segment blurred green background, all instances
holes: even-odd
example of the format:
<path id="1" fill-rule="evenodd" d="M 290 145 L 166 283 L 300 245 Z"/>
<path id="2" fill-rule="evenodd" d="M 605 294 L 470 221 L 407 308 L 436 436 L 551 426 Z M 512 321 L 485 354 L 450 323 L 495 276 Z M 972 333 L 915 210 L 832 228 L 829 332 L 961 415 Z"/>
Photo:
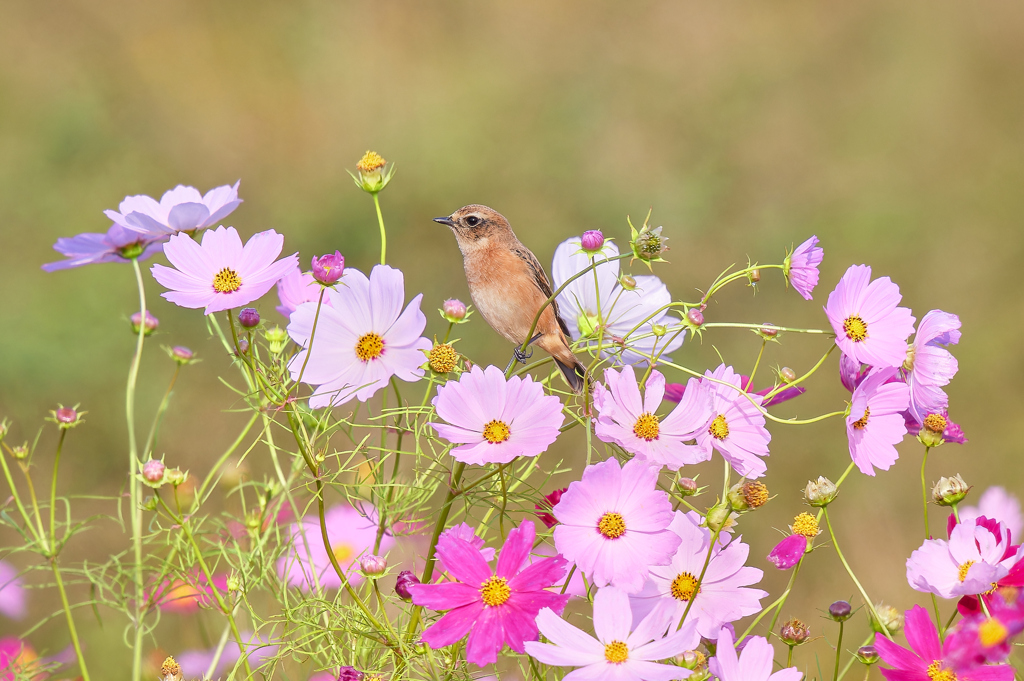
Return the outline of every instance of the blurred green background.
<path id="1" fill-rule="evenodd" d="M 566 2 L 158 2 L 12 2 L 3 3 L 0 40 L 0 416 L 13 420 L 12 440 L 31 439 L 48 409 L 78 403 L 90 413 L 68 441 L 63 493 L 115 494 L 125 471 L 124 382 L 133 342 L 126 319 L 136 308 L 130 267 L 109 264 L 47 275 L 40 270 L 56 238 L 109 227 L 102 213 L 128 194 L 158 195 L 179 182 L 206 189 L 241 179 L 242 206 L 227 220 L 245 236 L 271 227 L 286 234 L 286 251 L 308 256 L 340 248 L 351 267 L 370 268 L 379 250 L 373 205 L 344 172 L 370 147 L 397 165 L 397 175 L 381 197 L 389 232 L 389 261 L 405 271 L 408 296 L 422 290 L 430 335 L 443 329 L 434 311 L 445 297 L 468 298 L 459 254 L 450 231 L 429 221 L 468 203 L 487 203 L 504 214 L 546 267 L 559 241 L 593 228 L 626 242 L 626 215 L 652 214 L 670 238 L 669 264 L 656 268 L 677 298 L 692 300 L 729 263 L 780 262 L 787 247 L 817 233 L 827 254 L 813 304 L 786 290 L 777 271 L 766 271 L 756 298 L 740 285 L 718 296 L 706 319 L 825 326 L 820 305 L 848 265 L 863 262 L 896 281 L 918 318 L 933 307 L 955 312 L 964 320 L 959 374 L 950 387 L 952 417 L 963 425 L 971 443 L 941 448 L 929 463 L 929 481 L 958 472 L 980 489 L 995 482 L 1021 490 L 1022 310 L 1020 290 L 1024 203 L 1024 8 L 1015 3 L 891 2 L 830 3 Z M 234 437 L 243 419 L 217 376 L 229 371 L 197 312 L 171 307 L 150 278 L 151 311 L 162 321 L 143 363 L 140 414 L 155 407 L 172 370 L 159 344 L 187 344 L 206 359 L 180 379 L 161 445 L 168 458 L 201 474 Z M 907 440 L 896 467 L 872 480 L 854 473 L 835 508 L 839 533 L 870 594 L 904 608 L 927 601 L 906 586 L 903 561 L 921 540 L 918 442 Z M 787 580 L 762 559 L 801 507 L 800 491 L 809 475 L 838 476 L 848 462 L 843 424 L 834 420 L 802 428 L 775 425 L 767 481 L 777 498 L 743 523 L 753 565 L 766 569 L 765 587 L 777 595 Z M 810 622 L 815 635 L 835 633 L 820 612 L 855 591 L 831 552 L 814 553 L 785 612 Z M 716 347 L 730 363 L 750 371 L 759 343 L 746 331 L 717 331 L 675 353 L 694 369 L 717 365 Z M 803 397 L 776 410 L 780 415 L 814 416 L 843 406 L 834 356 Z M 511 349 L 478 318 L 461 329 L 461 349 L 479 362 L 504 364 Z M 788 336 L 765 357 L 770 365 L 807 368 L 827 346 L 822 339 Z M 89 649 L 122 656 L 119 620 L 86 631 Z M 35 647 L 55 651 L 67 645 L 66 631 L 53 625 L 34 635 Z M 187 627 L 166 625 L 165 650 L 194 645 Z M 578 440 L 566 438 L 550 456 L 578 457 Z M 276 319 L 273 293 L 258 305 L 265 318 Z M 99 541 L 111 551 L 125 546 L 114 530 Z M 56 429 L 47 425 L 40 446 L 52 449 Z M 830 670 L 828 646 L 820 640 L 814 650 Z M 24 625 L 3 620 L 0 632 L 17 635 Z"/>

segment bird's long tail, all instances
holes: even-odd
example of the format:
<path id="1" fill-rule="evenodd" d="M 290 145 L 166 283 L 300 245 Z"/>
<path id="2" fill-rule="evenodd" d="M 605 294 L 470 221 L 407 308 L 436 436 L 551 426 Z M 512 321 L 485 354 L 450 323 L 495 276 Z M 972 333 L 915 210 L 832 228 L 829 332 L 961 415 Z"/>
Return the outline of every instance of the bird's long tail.
<path id="1" fill-rule="evenodd" d="M 553 337 L 549 334 L 539 339 L 536 344 L 546 351 L 551 355 L 573 392 L 581 395 L 587 383 L 587 370 L 572 352 L 565 339 L 561 335 Z"/>

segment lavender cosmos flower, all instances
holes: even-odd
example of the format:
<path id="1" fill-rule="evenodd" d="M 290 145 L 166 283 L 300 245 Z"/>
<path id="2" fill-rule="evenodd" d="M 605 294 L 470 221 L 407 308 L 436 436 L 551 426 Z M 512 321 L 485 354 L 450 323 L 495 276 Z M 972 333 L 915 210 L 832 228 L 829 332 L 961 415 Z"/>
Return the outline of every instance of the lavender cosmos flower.
<path id="1" fill-rule="evenodd" d="M 326 254 L 319 257 L 313 256 L 311 262 L 311 273 L 315 280 L 320 283 L 326 285 L 332 285 L 342 278 L 344 267 L 344 258 L 340 252 L 336 250 L 334 254 Z"/>
<path id="2" fill-rule="evenodd" d="M 958 344 L 961 334 L 959 330 L 961 323 L 958 316 L 938 310 L 931 310 L 922 319 L 912 342 L 909 346 L 903 366 L 906 381 L 910 388 L 910 414 L 918 423 L 922 423 L 928 414 L 944 411 L 948 408 L 948 397 L 941 388 L 948 384 L 958 369 L 958 362 L 945 346 Z"/>
<path id="3" fill-rule="evenodd" d="M 605 345 L 616 342 L 624 343 L 622 347 L 601 349 L 601 355 L 621 364 L 634 364 L 645 362 L 654 351 L 669 353 L 682 346 L 685 334 L 679 331 L 682 323 L 668 316 L 666 307 L 672 300 L 666 286 L 655 276 L 637 276 L 635 290 L 625 290 L 619 283 L 619 261 L 597 265 L 595 277 L 592 271 L 568 284 L 557 299 L 560 315 L 573 337 L 581 341 L 582 346 L 596 346 L 603 328 Z M 555 288 L 559 287 L 571 277 L 589 266 L 591 256 L 597 261 L 619 255 L 614 242 L 606 241 L 600 251 L 590 256 L 581 252 L 581 237 L 574 237 L 558 245 L 553 258 L 552 275 Z M 668 331 L 662 339 L 652 336 L 654 325 L 664 325 Z"/>
<path id="4" fill-rule="evenodd" d="M 794 567 L 804 555 L 806 551 L 808 543 L 807 537 L 799 534 L 793 534 L 786 537 L 776 545 L 767 557 L 767 560 L 781 570 L 788 570 Z"/>
<path id="5" fill-rule="evenodd" d="M 657 370 L 650 372 L 642 398 L 633 368 L 627 365 L 620 372 L 609 368 L 604 372 L 608 389 L 599 383 L 594 386 L 594 404 L 599 415 L 595 430 L 597 437 L 603 441 L 616 443 L 641 458 L 677 470 L 682 465 L 709 460 L 711 453 L 696 445 L 688 445 L 683 442 L 695 439 L 697 432 L 707 428 L 713 417 L 710 391 L 696 379 L 690 379 L 688 389 L 677 406 L 667 416 L 659 417 L 656 413 L 661 403 L 665 388 L 665 377 Z"/>
<path id="6" fill-rule="evenodd" d="M 759 600 L 768 595 L 764 591 L 747 587 L 760 581 L 764 573 L 760 569 L 744 566 L 749 553 L 749 547 L 736 538 L 730 541 L 723 536 L 713 549 L 702 581 L 698 581 L 708 556 L 712 533 L 706 528 L 699 527 L 700 517 L 695 513 L 684 514 L 676 511 L 669 529 L 682 540 L 669 565 L 650 567 L 650 577 L 643 590 L 631 598 L 634 623 L 663 601 L 671 604 L 675 624 L 680 621 L 686 609 L 690 607 L 687 622 L 696 621 L 697 631 L 705 638 L 714 637 L 723 625 L 760 610 Z"/>
<path id="7" fill-rule="evenodd" d="M 819 280 L 819 272 L 818 267 L 823 259 L 823 249 L 817 246 L 819 241 L 816 236 L 812 236 L 796 248 L 784 261 L 783 271 L 788 281 L 801 296 L 808 300 L 812 300 L 812 292 Z"/>
<path id="8" fill-rule="evenodd" d="M 774 648 L 764 637 L 755 636 L 745 639 L 742 648 L 742 653 L 738 654 L 734 644 L 734 634 L 727 628 L 723 628 L 717 639 L 716 656 L 709 660 L 709 670 L 720 681 L 800 681 L 803 677 L 803 673 L 793 666 L 773 673 Z"/>
<path id="9" fill-rule="evenodd" d="M 1024 554 L 1024 548 L 1012 545 L 1009 531 L 999 523 L 981 523 L 979 518 L 975 523 L 961 523 L 952 528 L 948 542 L 941 539 L 927 540 L 911 554 L 906 563 L 908 581 L 911 587 L 919 591 L 933 593 L 943 598 L 952 598 L 967 595 L 976 595 L 988 591 L 1009 573 L 1010 569 Z"/>
<path id="10" fill-rule="evenodd" d="M 357 270 L 345 270 L 345 286 L 327 290 L 325 297 L 331 305 L 321 307 L 312 351 L 308 348 L 318 305 L 311 303 L 301 304 L 291 316 L 287 333 L 303 348 L 292 360 L 289 366 L 293 380 L 298 380 L 301 373 L 303 382 L 317 386 L 309 404 L 313 409 L 340 405 L 354 398 L 364 402 L 386 385 L 393 375 L 404 381 L 418 381 L 423 375 L 424 351 L 432 348 L 432 343 L 421 335 L 427 321 L 420 308 L 422 294 L 416 295 L 403 311 L 404 277 L 401 271 L 384 265 L 374 266 L 369 278 Z"/>
<path id="11" fill-rule="evenodd" d="M 114 223 L 106 233 L 84 233 L 68 238 L 59 238 L 52 248 L 68 259 L 42 265 L 43 271 L 52 272 L 91 264 L 108 263 L 127 263 L 136 258 L 141 261 L 162 250 L 163 245 Z"/>
<path id="12" fill-rule="evenodd" d="M 907 407 L 909 400 L 909 390 L 905 383 L 887 382 L 895 376 L 897 370 L 893 368 L 873 369 L 853 393 L 850 410 L 846 420 L 849 449 L 852 459 L 863 474 L 874 476 L 876 467 L 887 471 L 899 457 L 895 447 L 906 435 L 906 426 L 902 413 Z"/>
<path id="13" fill-rule="evenodd" d="M 540 560 L 524 568 L 536 535 L 533 521 L 525 521 L 509 534 L 499 554 L 496 568 L 493 572 L 480 550 L 453 535 L 437 542 L 437 551 L 457 582 L 409 585 L 414 604 L 432 609 L 449 611 L 423 633 L 421 640 L 434 649 L 445 647 L 469 635 L 466 648 L 466 660 L 481 667 L 494 663 L 500 650 L 507 644 L 514 652 L 525 653 L 525 642 L 537 639 L 536 614 L 543 608 L 550 608 L 560 613 L 570 596 L 545 591 L 565 575 L 566 562 L 560 555 Z"/>
<path id="14" fill-rule="evenodd" d="M 174 269 L 158 264 L 150 268 L 154 277 L 161 285 L 172 290 L 161 295 L 171 302 L 185 308 L 205 308 L 205 315 L 252 303 L 262 296 L 297 263 L 297 253 L 275 261 L 281 253 L 284 237 L 271 230 L 255 234 L 244 246 L 234 227 L 220 228 L 205 232 L 200 246 L 187 234 L 178 234 L 171 237 L 163 249 Z"/>
<path id="15" fill-rule="evenodd" d="M 541 610 L 537 618 L 538 627 L 550 643 L 526 642 L 526 650 L 530 656 L 548 665 L 580 667 L 563 678 L 569 681 L 581 681 L 585 679 L 613 679 L 617 681 L 665 681 L 688 678 L 692 672 L 680 666 L 661 664 L 656 661 L 673 657 L 698 646 L 699 638 L 691 622 L 676 630 L 667 608 L 656 608 L 631 631 L 631 619 L 627 594 L 613 587 L 604 587 L 594 597 L 593 620 L 595 636 L 591 636 L 562 619 L 550 609 Z"/>
<path id="16" fill-rule="evenodd" d="M 980 516 L 984 516 L 1002 523 L 1010 532 L 1013 538 L 1020 539 L 1022 531 L 1024 531 L 1024 517 L 1021 512 L 1021 504 L 1017 497 L 999 485 L 987 488 L 979 499 L 978 506 L 960 506 L 958 512 L 961 523 L 969 523 Z"/>
<path id="17" fill-rule="evenodd" d="M 573 562 L 598 586 L 613 585 L 629 593 L 639 592 L 646 580 L 651 566 L 667 565 L 681 542 L 680 537 L 669 529 L 673 516 L 672 505 L 666 493 L 656 489 L 659 468 L 639 459 L 633 459 L 621 467 L 616 459 L 611 459 L 586 467 L 581 480 L 573 482 L 552 511 L 559 524 L 554 531 L 555 547 L 566 559 Z"/>
<path id="18" fill-rule="evenodd" d="M 865 265 L 855 265 L 848 269 L 833 292 L 829 296 L 825 312 L 836 334 L 836 342 L 842 352 L 855 361 L 875 367 L 901 367 L 907 356 L 907 338 L 912 334 L 915 319 L 908 308 L 898 307 L 901 300 L 899 288 L 886 276 L 870 282 L 871 268 Z"/>
<path id="19" fill-rule="evenodd" d="M 429 423 L 439 436 L 462 445 L 453 449 L 450 454 L 457 460 L 473 464 L 506 463 L 520 456 L 537 456 L 557 439 L 563 420 L 561 401 L 556 396 L 544 395 L 543 387 L 529 376 L 525 378 L 515 377 L 506 380 L 502 371 L 493 365 L 483 369 L 475 365 L 469 372 L 464 372 L 458 381 L 451 381 L 440 387 L 432 403 L 440 417 L 449 423 Z"/>
<path id="20" fill-rule="evenodd" d="M 884 662 L 893 669 L 879 668 L 884 677 L 892 681 L 1011 681 L 1014 677 L 1013 669 L 1008 666 L 988 666 L 956 671 L 946 658 L 951 649 L 951 639 L 944 644 L 940 641 L 937 629 L 922 606 L 915 606 L 906 612 L 905 631 L 909 649 L 898 645 L 880 634 L 876 634 L 874 645 Z"/>
<path id="21" fill-rule="evenodd" d="M 308 591 L 317 583 L 323 588 L 341 588 L 341 580 L 332 565 L 324 545 L 318 517 L 311 515 L 289 527 L 290 547 L 287 553 L 278 560 L 276 566 L 278 574 L 292 586 Z M 373 551 L 377 533 L 376 512 L 372 508 L 365 514 L 347 505 L 339 505 L 326 510 L 325 523 L 332 553 L 351 584 L 358 585 L 364 579 L 358 570 L 358 559 L 362 554 Z M 385 554 L 394 544 L 394 539 L 385 532 L 378 553 Z"/>
<path id="22" fill-rule="evenodd" d="M 18 570 L 12 565 L 5 561 L 0 561 L 0 613 L 11 619 L 19 620 L 23 618 L 26 613 L 26 592 Z"/>
<path id="23" fill-rule="evenodd" d="M 302 273 L 297 263 L 277 284 L 277 291 L 280 304 L 275 309 L 285 317 L 289 317 L 302 303 L 319 301 L 321 288 L 311 273 Z M 323 305 L 330 305 L 330 298 L 324 294 Z"/>
<path id="24" fill-rule="evenodd" d="M 129 230 L 158 237 L 164 237 L 180 232 L 192 232 L 210 227 L 226 217 L 242 202 L 238 197 L 239 180 L 234 186 L 227 185 L 215 188 L 202 195 L 194 187 L 179 185 L 163 194 L 159 202 L 146 195 L 127 196 L 120 204 L 119 211 L 108 210 L 104 211 L 108 218 Z"/>
<path id="25" fill-rule="evenodd" d="M 839 363 L 840 369 L 840 379 L 845 388 L 850 392 L 853 393 L 870 371 L 871 367 L 864 365 L 858 361 L 854 360 L 845 354 L 841 354 Z"/>
<path id="26" fill-rule="evenodd" d="M 713 411 L 715 415 L 708 428 L 697 433 L 697 444 L 710 454 L 712 448 L 719 451 L 740 476 L 756 479 L 764 475 L 767 468 L 765 462 L 760 458 L 768 455 L 771 436 L 765 427 L 765 418 L 758 408 L 762 397 L 745 393 L 741 389 L 741 378 L 733 369 L 722 364 L 712 372 L 706 371 L 704 382 L 708 383 L 713 399 Z"/>

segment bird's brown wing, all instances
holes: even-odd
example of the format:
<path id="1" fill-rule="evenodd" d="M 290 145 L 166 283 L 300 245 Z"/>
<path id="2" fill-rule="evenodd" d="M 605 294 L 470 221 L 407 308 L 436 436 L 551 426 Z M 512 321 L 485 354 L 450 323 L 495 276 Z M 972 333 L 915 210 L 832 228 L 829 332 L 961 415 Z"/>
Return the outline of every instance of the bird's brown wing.
<path id="1" fill-rule="evenodd" d="M 528 265 L 532 274 L 534 282 L 543 294 L 545 298 L 550 298 L 553 292 L 545 271 L 533 253 L 524 247 L 515 247 L 511 250 Z M 557 322 L 564 336 L 571 342 L 572 337 L 565 323 L 561 317 L 559 312 L 558 305 L 556 300 L 551 300 L 551 306 Z"/>

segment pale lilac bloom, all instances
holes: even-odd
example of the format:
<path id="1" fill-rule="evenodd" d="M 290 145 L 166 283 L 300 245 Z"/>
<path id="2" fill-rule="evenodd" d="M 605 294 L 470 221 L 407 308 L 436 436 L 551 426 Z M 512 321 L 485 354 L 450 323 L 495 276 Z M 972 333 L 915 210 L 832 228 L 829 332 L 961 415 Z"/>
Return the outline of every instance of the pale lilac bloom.
<path id="1" fill-rule="evenodd" d="M 676 511 L 669 529 L 682 540 L 669 565 L 650 567 L 650 576 L 643 589 L 631 598 L 634 623 L 660 603 L 669 603 L 676 624 L 680 621 L 688 606 L 687 622 L 696 621 L 697 631 L 705 638 L 713 638 L 723 625 L 760 611 L 760 599 L 768 595 L 765 591 L 748 587 L 761 581 L 764 573 L 759 569 L 745 566 L 750 547 L 739 540 L 722 535 L 714 548 L 702 582 L 698 583 L 711 543 L 712 533 L 707 528 L 699 527 L 700 518 L 694 511 L 687 514 Z"/>
<path id="2" fill-rule="evenodd" d="M 876 467 L 887 471 L 899 457 L 895 445 L 902 441 L 907 432 L 902 412 L 906 410 L 909 399 L 909 389 L 906 384 L 899 382 L 889 382 L 898 371 L 894 368 L 873 369 L 854 392 L 851 399 L 850 412 L 846 420 L 850 456 L 862 473 L 874 477 Z"/>
<path id="3" fill-rule="evenodd" d="M 848 269 L 833 292 L 829 296 L 825 312 L 836 334 L 836 343 L 842 352 L 858 362 L 876 367 L 901 367 L 907 356 L 907 339 L 913 333 L 915 319 L 908 308 L 898 307 L 901 300 L 899 288 L 886 276 L 870 282 L 871 268 L 865 265 L 855 265 Z"/>
<path id="4" fill-rule="evenodd" d="M 765 418 L 758 407 L 763 399 L 759 396 L 746 393 L 741 390 L 741 378 L 733 369 L 722 364 L 713 371 L 707 370 L 703 382 L 707 383 L 713 399 L 713 418 L 708 428 L 704 429 L 697 434 L 697 442 L 709 455 L 712 449 L 718 450 L 740 476 L 751 478 L 763 477 L 767 468 L 765 462 L 760 458 L 768 455 L 771 436 L 765 427 Z"/>
<path id="5" fill-rule="evenodd" d="M 173 235 L 164 247 L 164 253 L 174 268 L 156 264 L 151 269 L 154 278 L 169 291 L 161 295 L 169 301 L 185 308 L 205 308 L 206 315 L 246 305 L 263 296 L 298 262 L 296 253 L 276 261 L 283 247 L 284 237 L 272 230 L 254 234 L 244 246 L 234 227 L 220 228 L 203 233 L 201 246 L 185 233 Z"/>
<path id="6" fill-rule="evenodd" d="M 1012 545 L 1009 531 L 1001 525 L 996 525 L 995 530 L 985 525 L 977 525 L 973 523 L 960 523 L 951 530 L 949 541 L 938 539 L 927 540 L 911 554 L 906 563 L 908 583 L 916 590 L 935 594 L 943 598 L 977 595 L 990 590 L 992 586 L 1009 573 L 1010 569 L 1024 554 L 1024 549 Z"/>
<path id="7" fill-rule="evenodd" d="M 198 649 L 188 650 L 174 656 L 186 678 L 218 678 L 236 668 L 242 670 L 239 645 L 233 640 L 228 642 L 220 652 L 220 656 L 214 669 L 212 677 L 205 677 L 206 673 L 217 656 L 218 646 L 203 650 Z M 248 632 L 240 632 L 241 639 L 245 642 L 247 662 L 254 671 L 276 655 L 279 645 L 266 642 L 259 635 Z"/>
<path id="8" fill-rule="evenodd" d="M 946 347 L 959 343 L 961 323 L 958 316 L 938 310 L 930 310 L 922 319 L 912 342 L 909 347 L 904 365 L 905 380 L 910 387 L 910 414 L 920 424 L 929 413 L 942 412 L 948 408 L 948 397 L 941 388 L 948 384 L 958 369 L 958 363 Z"/>
<path id="9" fill-rule="evenodd" d="M 728 628 L 723 628 L 717 639 L 716 655 L 709 660 L 709 670 L 720 681 L 801 681 L 803 674 L 795 667 L 789 667 L 773 673 L 774 648 L 764 637 L 756 636 L 747 638 L 742 647 L 742 653 L 738 655 L 734 645 L 734 636 Z"/>
<path id="10" fill-rule="evenodd" d="M 104 211 L 108 218 L 129 230 L 158 237 L 164 237 L 180 232 L 192 232 L 210 227 L 227 217 L 242 202 L 238 197 L 239 180 L 234 186 L 226 185 L 215 188 L 202 195 L 193 187 L 180 185 L 164 193 L 159 202 L 146 195 L 127 196 L 120 204 L 119 211 L 108 210 Z"/>
<path id="11" fill-rule="evenodd" d="M 439 538 L 457 538 L 468 543 L 474 548 L 478 550 L 487 562 L 493 560 L 495 553 L 495 548 L 485 546 L 485 540 L 477 535 L 473 527 L 464 522 L 460 524 L 447 529 L 442 532 Z M 440 572 L 448 572 L 442 558 L 439 554 L 436 558 L 437 565 Z"/>
<path id="12" fill-rule="evenodd" d="M 767 557 L 767 560 L 781 570 L 787 570 L 793 568 L 802 558 L 806 551 L 808 543 L 807 537 L 799 534 L 794 534 L 786 537 L 776 545 Z"/>
<path id="13" fill-rule="evenodd" d="M 672 505 L 666 493 L 656 488 L 659 467 L 639 459 L 633 459 L 622 466 L 614 458 L 586 467 L 581 480 L 571 483 L 552 512 L 559 523 L 553 534 L 556 548 L 568 561 L 576 563 L 592 583 L 600 587 L 612 585 L 634 594 L 642 588 L 652 566 L 667 565 L 681 542 L 680 537 L 669 529 L 673 516 Z"/>
<path id="14" fill-rule="evenodd" d="M 0 560 L 0 613 L 11 619 L 19 620 L 23 618 L 27 609 L 27 594 L 18 570 L 10 563 Z"/>
<path id="15" fill-rule="evenodd" d="M 368 278 L 356 269 L 345 269 L 344 285 L 326 291 L 325 298 L 330 304 L 321 306 L 311 353 L 308 348 L 318 305 L 310 301 L 300 305 L 291 316 L 287 330 L 292 339 L 303 348 L 288 365 L 293 379 L 317 386 L 309 401 L 310 407 L 314 409 L 340 405 L 354 398 L 364 402 L 387 385 L 392 376 L 411 383 L 423 377 L 424 352 L 432 347 L 431 341 L 421 336 L 427 321 L 420 308 L 422 294 L 416 295 L 403 311 L 404 277 L 401 271 L 385 265 L 376 265 Z"/>
<path id="16" fill-rule="evenodd" d="M 959 506 L 958 511 L 961 523 L 969 523 L 978 517 L 982 516 L 999 521 L 1010 531 L 1012 538 L 1019 540 L 1024 529 L 1024 516 L 1021 512 L 1021 504 L 1017 497 L 999 485 L 987 488 L 979 499 L 978 506 Z"/>
<path id="17" fill-rule="evenodd" d="M 289 526 L 290 550 L 276 562 L 277 573 L 291 585 L 309 592 L 317 582 L 322 588 L 341 588 L 342 582 L 331 562 L 323 542 L 319 519 L 315 514 Z M 361 555 L 373 553 L 378 528 L 375 510 L 371 507 L 366 514 L 350 506 L 342 504 L 328 509 L 324 517 L 331 551 L 351 585 L 358 585 L 364 579 L 358 568 L 358 560 Z M 394 540 L 386 531 L 382 538 L 378 553 L 384 555 L 394 544 Z"/>
<path id="18" fill-rule="evenodd" d="M 668 681 L 688 678 L 693 672 L 682 667 L 657 663 L 697 647 L 700 639 L 691 622 L 676 631 L 674 621 L 667 608 L 656 608 L 632 630 L 628 596 L 614 586 L 599 589 L 594 599 L 593 614 L 594 637 L 562 619 L 550 609 L 541 610 L 537 618 L 538 627 L 550 643 L 526 642 L 526 651 L 532 657 L 547 665 L 579 667 L 563 677 L 564 681 L 592 681 L 596 679 L 607 679 L 617 681 Z"/>
<path id="19" fill-rule="evenodd" d="M 678 405 L 666 416 L 660 418 L 657 413 L 665 391 L 664 375 L 655 370 L 649 375 L 642 398 L 633 367 L 628 365 L 620 371 L 606 369 L 604 377 L 608 387 L 598 383 L 594 386 L 594 405 L 599 415 L 596 421 L 595 433 L 601 441 L 617 443 L 627 451 L 649 461 L 677 470 L 680 466 L 708 460 L 712 453 L 696 445 L 686 445 L 684 441 L 695 440 L 698 431 L 706 429 L 713 417 L 711 395 L 707 386 L 692 377 Z"/>
<path id="20" fill-rule="evenodd" d="M 537 456 L 556 440 L 564 418 L 559 397 L 544 394 L 543 386 L 529 376 L 505 379 L 503 372 L 493 365 L 483 369 L 475 364 L 470 371 L 463 373 L 458 381 L 451 381 L 440 387 L 432 402 L 438 415 L 449 423 L 428 423 L 440 436 L 459 445 L 449 453 L 457 460 L 472 464 L 507 463 L 520 456 Z"/>
<path id="21" fill-rule="evenodd" d="M 840 370 L 840 379 L 845 388 L 850 392 L 853 393 L 870 371 L 872 367 L 863 364 L 851 358 L 845 354 L 841 354 L 839 362 Z"/>
<path id="22" fill-rule="evenodd" d="M 603 326 L 605 346 L 617 339 L 626 341 L 626 349 L 604 347 L 600 354 L 618 364 L 635 364 L 649 361 L 647 356 L 657 353 L 670 353 L 682 345 L 684 338 L 681 321 L 668 315 L 667 305 L 671 302 L 671 294 L 658 277 L 648 275 L 636 276 L 636 290 L 626 292 L 619 283 L 619 260 L 596 265 L 597 281 L 592 270 L 570 283 L 557 298 L 560 316 L 581 348 L 597 347 Z M 618 255 L 618 247 L 611 241 L 606 241 L 600 251 L 590 256 L 581 251 L 581 237 L 572 237 L 558 246 L 553 257 L 552 274 L 554 288 L 558 288 L 571 277 L 587 268 L 592 256 L 596 262 Z M 669 332 L 662 339 L 651 335 L 653 325 L 665 325 Z"/>
<path id="23" fill-rule="evenodd" d="M 277 284 L 277 291 L 280 304 L 274 309 L 287 318 L 302 304 L 308 302 L 317 302 L 320 298 L 321 287 L 314 278 L 312 273 L 303 273 L 297 263 Z M 323 300 L 324 305 L 330 305 L 330 298 L 325 294 Z"/>
<path id="24" fill-rule="evenodd" d="M 70 238 L 62 237 L 54 244 L 53 249 L 68 259 L 42 265 L 43 271 L 52 272 L 91 264 L 108 263 L 128 263 L 136 256 L 140 262 L 161 251 L 163 245 L 114 223 L 106 233 L 82 233 Z"/>
<path id="25" fill-rule="evenodd" d="M 816 236 L 812 236 L 800 245 L 785 259 L 783 271 L 788 281 L 801 296 L 808 300 L 812 300 L 812 292 L 819 280 L 819 272 L 818 267 L 823 259 L 823 249 L 817 246 L 818 240 Z"/>

